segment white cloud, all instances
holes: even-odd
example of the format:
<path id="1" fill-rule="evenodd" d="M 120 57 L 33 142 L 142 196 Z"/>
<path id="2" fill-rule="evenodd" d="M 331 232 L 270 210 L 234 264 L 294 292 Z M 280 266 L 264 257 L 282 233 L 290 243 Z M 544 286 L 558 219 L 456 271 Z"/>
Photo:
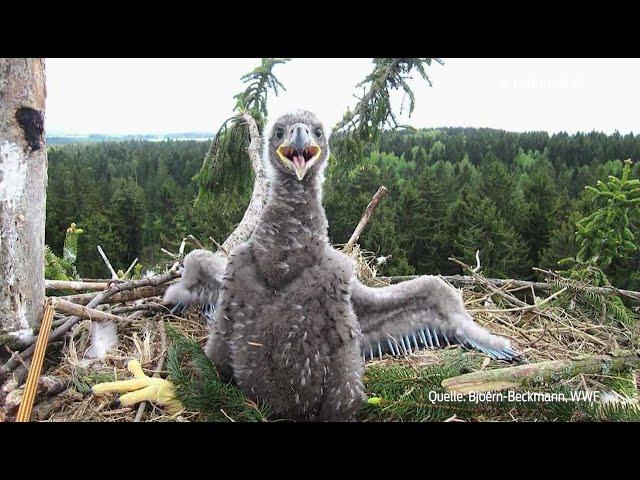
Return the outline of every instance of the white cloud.
<path id="1" fill-rule="evenodd" d="M 428 70 L 434 85 L 431 89 L 420 79 L 412 80 L 416 96 L 416 107 L 411 120 L 403 115 L 402 120 L 418 127 L 464 126 L 500 128 L 515 131 L 537 130 L 570 132 L 598 130 L 610 133 L 614 131 L 639 133 L 640 94 L 640 59 L 445 59 L 445 66 L 435 64 Z M 47 109 L 46 124 L 48 132 L 103 133 L 139 133 L 154 132 L 215 131 L 231 113 L 235 102 L 232 96 L 243 88 L 239 77 L 258 64 L 259 59 L 47 59 Z M 296 108 L 309 108 L 331 125 L 341 118 L 347 106 L 354 106 L 355 86 L 371 69 L 371 59 L 296 59 L 288 64 L 277 66 L 275 72 L 287 89 L 278 97 L 269 97 L 269 107 L 272 114 Z M 394 100 L 398 105 L 402 97 L 399 93 Z"/>

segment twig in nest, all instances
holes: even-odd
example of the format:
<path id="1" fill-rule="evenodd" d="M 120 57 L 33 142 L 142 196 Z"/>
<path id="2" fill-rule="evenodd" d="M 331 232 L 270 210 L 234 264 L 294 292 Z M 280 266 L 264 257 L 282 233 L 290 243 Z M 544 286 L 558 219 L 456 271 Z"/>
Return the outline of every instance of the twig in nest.
<path id="1" fill-rule="evenodd" d="M 113 295 L 106 301 L 100 303 L 111 303 L 115 304 L 119 303 L 123 303 L 140 299 L 154 297 L 162 296 L 166 289 L 166 285 L 162 285 L 160 286 L 155 286 L 141 287 L 128 291 L 124 291 Z M 83 294 L 79 294 L 56 297 L 70 302 L 82 305 L 87 305 L 99 294 L 95 293 L 87 293 Z"/>
<path id="2" fill-rule="evenodd" d="M 173 258 L 177 260 L 179 258 L 176 255 L 169 251 L 164 248 L 160 248 L 161 252 L 162 252 Z"/>
<path id="3" fill-rule="evenodd" d="M 188 241 L 195 245 L 196 247 L 200 249 L 204 249 L 204 247 L 202 245 L 193 235 L 190 234 L 182 240 L 187 241 Z"/>
<path id="4" fill-rule="evenodd" d="M 120 279 L 119 278 L 112 266 L 106 255 L 100 245 L 97 245 L 97 249 L 103 260 L 106 265 L 111 273 L 112 279 L 116 280 Z"/>
<path id="5" fill-rule="evenodd" d="M 477 250 L 476 253 L 476 267 L 472 269 L 472 272 L 477 273 L 481 270 L 481 266 L 480 257 L 479 252 L 480 254 L 480 250 Z"/>
<path id="6" fill-rule="evenodd" d="M 587 284 L 581 284 L 571 279 L 565 278 L 552 271 L 541 269 L 536 267 L 532 267 L 533 270 L 543 273 L 549 278 L 554 278 L 566 283 L 570 284 L 575 287 L 575 288 L 607 295 L 618 295 L 627 297 L 640 302 L 640 292 L 620 289 L 612 286 L 602 286 L 598 287 Z"/>
<path id="7" fill-rule="evenodd" d="M 73 303 L 63 300 L 58 297 L 54 297 L 50 299 L 52 307 L 56 310 L 70 315 L 74 315 L 94 321 L 113 321 L 122 323 L 128 321 L 125 318 L 105 312 Z"/>
<path id="8" fill-rule="evenodd" d="M 96 282 L 74 281 L 50 280 L 45 280 L 45 290 L 62 290 L 85 291 L 98 291 L 103 290 L 108 287 L 108 282 Z"/>
<path id="9" fill-rule="evenodd" d="M 227 250 L 225 249 L 223 245 L 219 244 L 212 236 L 209 236 L 209 239 L 215 244 L 218 249 L 225 257 L 229 258 L 229 254 Z"/>
<path id="10" fill-rule="evenodd" d="M 125 272 L 124 271 L 123 278 L 125 278 L 130 273 L 137 263 L 138 261 L 138 257 L 136 257 Z"/>

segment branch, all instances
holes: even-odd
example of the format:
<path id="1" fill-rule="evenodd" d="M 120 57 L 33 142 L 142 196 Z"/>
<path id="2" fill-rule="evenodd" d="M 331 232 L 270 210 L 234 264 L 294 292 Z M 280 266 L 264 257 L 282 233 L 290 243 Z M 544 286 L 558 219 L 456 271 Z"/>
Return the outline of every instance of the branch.
<path id="1" fill-rule="evenodd" d="M 52 297 L 50 300 L 52 306 L 56 311 L 70 315 L 73 315 L 94 321 L 113 321 L 122 323 L 127 321 L 127 319 L 116 315 L 73 303 L 59 298 L 60 297 Z"/>
<path id="2" fill-rule="evenodd" d="M 111 296 L 99 304 L 110 303 L 114 304 L 127 302 L 150 297 L 162 296 L 166 290 L 167 286 L 168 285 L 164 284 L 159 286 L 149 286 L 136 288 L 132 290 L 118 293 Z M 88 305 L 99 293 L 85 293 L 79 294 L 56 297 L 67 301 L 82 305 Z"/>
<path id="3" fill-rule="evenodd" d="M 69 384 L 69 379 L 53 376 L 41 376 L 36 383 L 37 392 L 32 401 L 34 405 L 36 400 L 39 400 L 54 396 L 62 392 L 68 388 Z M 16 389 L 7 394 L 3 408 L 8 415 L 12 415 L 18 408 L 22 406 L 26 398 L 26 387 L 23 389 Z M 18 411 L 18 416 L 21 414 Z"/>
<path id="4" fill-rule="evenodd" d="M 130 273 L 137 263 L 139 259 L 136 257 L 125 272 L 124 271 L 123 278 L 126 278 L 129 273 Z"/>
<path id="5" fill-rule="evenodd" d="M 465 394 L 472 392 L 498 391 L 523 386 L 530 382 L 540 383 L 558 380 L 564 378 L 571 378 L 580 374 L 593 374 L 605 371 L 617 372 L 630 368 L 640 368 L 640 351 L 618 350 L 608 355 L 587 356 L 580 359 L 573 359 L 557 360 L 497 369 L 479 371 L 443 380 L 441 385 L 450 391 Z"/>
<path id="6" fill-rule="evenodd" d="M 544 282 L 528 281 L 513 279 L 502 279 L 486 278 L 486 280 L 497 287 L 501 287 L 510 285 L 516 288 L 523 287 L 530 287 L 538 291 L 552 291 L 557 288 L 552 284 Z M 614 287 L 605 287 L 585 286 L 580 289 L 606 295 L 622 295 L 640 302 L 640 292 L 619 289 Z M 446 276 L 442 275 L 439 277 L 456 286 L 468 286 L 483 285 L 485 284 L 473 276 L 459 275 L 454 275 Z M 407 275 L 403 276 L 377 277 L 381 280 L 391 284 L 395 284 L 401 282 L 414 279 L 419 277 L 419 275 Z"/>
<path id="7" fill-rule="evenodd" d="M 345 249 L 349 248 L 355 244 L 358 240 L 361 234 L 381 199 L 388 194 L 388 190 L 385 186 L 380 186 L 365 210 L 365 211 L 360 221 L 356 227 L 351 237 L 345 246 Z"/>
<path id="8" fill-rule="evenodd" d="M 222 245 L 223 249 L 228 252 L 232 251 L 235 246 L 247 240 L 253 231 L 257 223 L 267 198 L 268 190 L 268 182 L 266 173 L 260 153 L 261 145 L 261 137 L 255 119 L 248 113 L 243 113 L 242 117 L 249 131 L 251 140 L 247 150 L 255 176 L 254 185 L 251 199 L 249 204 L 240 223 L 224 242 Z"/>
<path id="9" fill-rule="evenodd" d="M 111 273 L 112 277 L 112 279 L 116 280 L 119 278 L 112 266 L 106 255 L 100 245 L 97 245 L 97 249 L 103 260 L 106 265 Z"/>
<path id="10" fill-rule="evenodd" d="M 383 89 L 393 71 L 397 67 L 400 62 L 400 59 L 395 59 L 392 63 L 386 67 L 382 76 L 375 79 L 367 93 L 359 100 L 353 111 L 349 111 L 344 115 L 343 119 L 336 124 L 333 129 L 333 132 L 337 132 L 344 128 L 347 124 L 352 123 L 357 127 L 356 117 L 362 117 L 362 114 L 368 109 L 372 99 L 377 94 Z"/>
<path id="11" fill-rule="evenodd" d="M 108 287 L 108 282 L 96 282 L 74 281 L 52 280 L 45 280 L 45 290 L 62 290 L 85 291 L 92 291 L 103 290 Z"/>

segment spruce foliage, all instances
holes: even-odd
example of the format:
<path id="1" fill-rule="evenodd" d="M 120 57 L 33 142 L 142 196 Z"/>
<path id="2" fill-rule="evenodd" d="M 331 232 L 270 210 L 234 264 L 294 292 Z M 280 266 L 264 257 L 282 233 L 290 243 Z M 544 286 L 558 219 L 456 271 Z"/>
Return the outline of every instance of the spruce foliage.
<path id="1" fill-rule="evenodd" d="M 197 342 L 179 333 L 174 327 L 167 323 L 166 330 L 172 344 L 167 357 L 167 368 L 170 380 L 174 386 L 178 397 L 187 410 L 200 412 L 207 421 L 264 421 L 268 414 L 268 407 L 264 405 L 258 405 L 246 398 L 238 388 L 220 378 L 213 364 Z"/>

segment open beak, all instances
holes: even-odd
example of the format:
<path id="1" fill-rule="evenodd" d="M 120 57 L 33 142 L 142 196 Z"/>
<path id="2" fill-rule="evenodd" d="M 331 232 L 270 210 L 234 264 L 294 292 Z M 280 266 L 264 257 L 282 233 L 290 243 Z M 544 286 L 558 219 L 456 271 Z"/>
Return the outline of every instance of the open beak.
<path id="1" fill-rule="evenodd" d="M 293 127 L 290 136 L 277 149 L 277 153 L 283 164 L 295 172 L 298 180 L 302 180 L 308 171 L 316 162 L 320 156 L 321 150 L 317 143 L 310 136 L 305 125 L 299 124 Z"/>

